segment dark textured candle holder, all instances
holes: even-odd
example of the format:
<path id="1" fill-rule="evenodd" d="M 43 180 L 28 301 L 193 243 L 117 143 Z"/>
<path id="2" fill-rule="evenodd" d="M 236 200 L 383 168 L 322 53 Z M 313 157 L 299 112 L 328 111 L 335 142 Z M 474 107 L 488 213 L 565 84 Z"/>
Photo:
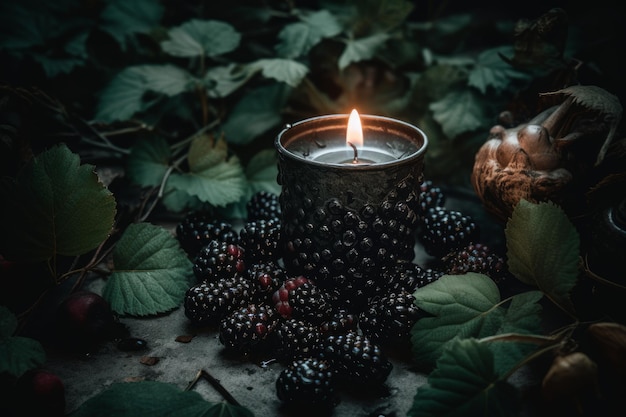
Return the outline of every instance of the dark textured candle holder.
<path id="1" fill-rule="evenodd" d="M 380 280 L 382 270 L 398 263 L 411 262 L 415 255 L 415 230 L 417 226 L 420 186 L 423 180 L 423 162 L 428 139 L 421 130 L 407 123 L 384 117 L 361 115 L 365 144 L 386 148 L 394 157 L 392 161 L 360 165 L 320 162 L 309 158 L 317 148 L 323 148 L 339 140 L 345 141 L 348 115 L 330 115 L 305 120 L 285 127 L 277 137 L 275 143 L 279 159 L 278 183 L 283 187 L 280 197 L 285 248 L 283 258 L 289 275 L 302 275 L 314 280 L 319 286 L 329 289 L 339 303 L 359 309 L 382 284 Z"/>

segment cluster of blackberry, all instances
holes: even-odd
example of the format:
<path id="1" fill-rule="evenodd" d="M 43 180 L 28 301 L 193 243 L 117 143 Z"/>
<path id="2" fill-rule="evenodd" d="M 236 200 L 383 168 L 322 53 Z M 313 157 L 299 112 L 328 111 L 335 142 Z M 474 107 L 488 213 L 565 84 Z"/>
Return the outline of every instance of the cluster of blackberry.
<path id="1" fill-rule="evenodd" d="M 333 408 L 337 400 L 334 386 L 341 383 L 376 385 L 384 383 L 393 367 L 384 351 L 388 346 L 409 345 L 409 333 L 415 322 L 427 314 L 414 305 L 414 291 L 436 280 L 445 273 L 483 272 L 489 274 L 500 274 L 504 269 L 502 259 L 491 252 L 486 246 L 476 242 L 478 229 L 471 218 L 443 209 L 445 198 L 439 188 L 426 181 L 422 186 L 419 239 L 431 254 L 441 257 L 443 269 L 428 269 L 414 263 L 401 262 L 384 268 L 380 280 L 370 283 L 365 303 L 350 303 L 344 291 L 340 293 L 316 283 L 316 278 L 290 274 L 283 266 L 283 246 L 280 206 L 277 195 L 265 192 L 255 194 L 248 204 L 248 218 L 238 233 L 227 223 L 195 213 L 190 214 L 177 226 L 177 237 L 193 262 L 193 270 L 198 282 L 187 291 L 184 302 L 185 316 L 195 325 L 219 328 L 219 339 L 226 349 L 245 355 L 272 355 L 286 366 L 276 381 L 276 394 L 284 403 L 297 406 Z M 355 298 L 363 299 L 363 294 L 354 294 Z"/>

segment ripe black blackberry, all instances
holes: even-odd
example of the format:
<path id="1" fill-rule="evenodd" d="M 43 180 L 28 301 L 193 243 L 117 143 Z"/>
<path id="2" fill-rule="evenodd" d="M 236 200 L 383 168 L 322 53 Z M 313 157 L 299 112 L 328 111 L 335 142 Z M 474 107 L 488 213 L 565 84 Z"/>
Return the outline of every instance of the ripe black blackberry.
<path id="1" fill-rule="evenodd" d="M 359 326 L 364 335 L 368 336 L 373 341 L 385 346 L 394 345 L 398 345 L 409 341 L 410 332 L 413 326 L 420 318 L 426 315 L 421 309 L 414 304 L 415 299 L 412 294 L 405 290 L 397 292 L 393 292 L 379 298 L 372 300 L 367 311 L 362 312 L 359 316 Z"/>
<path id="2" fill-rule="evenodd" d="M 281 316 L 285 318 L 294 318 L 308 321 L 314 324 L 320 324 L 331 316 L 332 307 L 328 300 L 327 294 L 322 290 L 312 281 L 302 276 L 287 279 L 272 296 L 272 301 L 276 309 Z"/>
<path id="3" fill-rule="evenodd" d="M 194 211 L 187 214 L 176 227 L 176 236 L 183 249 L 192 259 L 196 257 L 201 248 L 213 240 L 220 240 L 232 243 L 238 243 L 239 236 L 238 232 L 233 229 L 232 223 L 214 219 L 209 213 L 201 211 Z"/>
<path id="4" fill-rule="evenodd" d="M 254 298 L 257 302 L 264 303 L 270 303 L 273 295 L 287 278 L 286 271 L 277 262 L 269 260 L 251 264 L 248 269 L 248 275 L 253 286 L 255 287 Z"/>
<path id="5" fill-rule="evenodd" d="M 269 350 L 272 346 L 272 336 L 276 326 L 280 319 L 277 313 L 273 307 L 269 306 L 253 304 L 248 305 L 235 310 L 230 313 L 221 319 L 219 329 L 219 339 L 226 349 L 245 354 L 253 352 L 257 353 Z"/>
<path id="6" fill-rule="evenodd" d="M 262 220 L 280 220 L 281 214 L 281 209 L 279 201 L 279 197 L 277 194 L 267 191 L 259 191 L 252 195 L 252 196 L 248 201 L 246 205 L 247 213 L 247 221 Z"/>
<path id="7" fill-rule="evenodd" d="M 330 411 L 336 404 L 334 380 L 335 376 L 330 364 L 326 361 L 313 357 L 308 357 L 295 360 L 288 364 L 276 380 L 276 390 L 277 396 L 287 407 L 297 407 L 299 415 L 303 412 L 307 415 L 323 415 Z"/>
<path id="8" fill-rule="evenodd" d="M 386 292 L 399 292 L 403 290 L 412 293 L 417 289 L 437 280 L 445 272 L 429 268 L 424 268 L 415 263 L 400 263 L 384 269 L 382 273 L 382 281 L 385 285 Z"/>
<path id="9" fill-rule="evenodd" d="M 218 281 L 224 278 L 229 278 L 238 275 L 245 275 L 246 271 L 245 255 L 245 251 L 241 246 L 222 240 L 213 240 L 201 249 L 194 261 L 193 268 L 194 274 L 199 281 Z"/>
<path id="10" fill-rule="evenodd" d="M 246 222 L 243 226 L 239 233 L 239 244 L 246 252 L 248 263 L 252 263 L 264 261 L 276 261 L 282 257 L 282 236 L 280 220 L 276 219 L 270 220 L 255 220 Z"/>
<path id="11" fill-rule="evenodd" d="M 320 357 L 329 361 L 335 370 L 339 379 L 352 383 L 362 385 L 377 385 L 385 382 L 391 371 L 393 366 L 378 344 L 374 343 L 368 336 L 351 331 L 344 334 L 336 335 L 330 335 L 323 340 Z"/>
<path id="12" fill-rule="evenodd" d="M 420 190 L 419 200 L 420 206 L 419 214 L 422 218 L 431 209 L 442 207 L 444 207 L 446 201 L 446 197 L 441 188 L 437 186 L 430 180 L 426 180 L 421 183 Z"/>
<path id="13" fill-rule="evenodd" d="M 439 258 L 456 249 L 467 245 L 472 242 L 478 241 L 480 236 L 480 228 L 470 215 L 464 215 L 458 211 L 441 208 L 436 208 L 429 210 L 422 220 L 421 230 L 418 234 L 418 238 L 422 244 L 426 252 L 431 255 Z"/>
<path id="14" fill-rule="evenodd" d="M 358 331 L 358 315 L 347 310 L 343 309 L 336 309 L 333 313 L 329 320 L 323 322 L 320 326 L 321 333 L 324 337 L 333 334 L 342 334 L 352 330 L 353 331 Z"/>
<path id="15" fill-rule="evenodd" d="M 247 278 L 239 275 L 221 279 L 216 281 L 204 281 L 188 289 L 185 295 L 184 302 L 185 316 L 195 325 L 203 326 L 208 325 L 217 325 L 221 319 L 235 309 L 245 306 L 251 301 L 252 291 L 251 284 Z"/>
<path id="16" fill-rule="evenodd" d="M 453 275 L 462 274 L 469 272 L 481 273 L 490 276 L 497 284 L 504 280 L 508 273 L 504 257 L 494 252 L 487 245 L 480 243 L 472 243 L 464 247 L 449 253 L 442 258 L 445 273 Z"/>
<path id="17" fill-rule="evenodd" d="M 277 353 L 279 358 L 284 361 L 289 361 L 298 358 L 317 355 L 321 350 L 322 334 L 318 326 L 305 321 L 291 318 L 283 320 L 278 324 L 275 331 L 276 339 Z"/>

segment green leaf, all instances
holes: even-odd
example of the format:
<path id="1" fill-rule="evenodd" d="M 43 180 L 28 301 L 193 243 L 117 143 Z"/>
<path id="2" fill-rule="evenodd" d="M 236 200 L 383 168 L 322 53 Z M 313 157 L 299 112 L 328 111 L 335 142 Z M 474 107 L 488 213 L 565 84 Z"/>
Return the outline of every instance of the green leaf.
<path id="1" fill-rule="evenodd" d="M 297 87 L 309 71 L 309 69 L 304 65 L 296 61 L 288 59 L 273 58 L 275 59 L 260 59 L 250 64 L 252 68 L 261 70 L 263 76 L 274 79 L 281 82 L 285 82 L 292 87 Z"/>
<path id="2" fill-rule="evenodd" d="M 341 71 L 352 63 L 370 59 L 374 56 L 378 48 L 379 48 L 386 42 L 389 37 L 386 33 L 377 33 L 377 34 L 364 38 L 348 40 L 345 48 L 338 60 L 338 66 Z"/>
<path id="3" fill-rule="evenodd" d="M 131 2 L 124 0 L 110 0 L 100 15 L 100 24 L 103 30 L 109 33 L 125 48 L 127 36 L 136 33 L 148 33 L 156 27 L 157 27 L 164 13 L 164 6 L 159 2 L 152 0 L 136 0 Z"/>
<path id="4" fill-rule="evenodd" d="M 229 143 L 240 145 L 244 145 L 261 135 L 270 129 L 278 125 L 282 120 L 281 110 L 286 102 L 291 90 L 289 86 L 281 83 L 276 83 L 271 85 L 258 87 L 248 93 L 235 105 L 223 126 L 226 139 Z"/>
<path id="5" fill-rule="evenodd" d="M 468 85 L 476 88 L 483 94 L 487 93 L 488 88 L 491 86 L 496 93 L 501 92 L 512 86 L 511 80 L 516 79 L 530 79 L 529 75 L 517 70 L 502 58 L 502 55 L 513 51 L 511 47 L 500 47 L 491 49 L 484 51 L 479 55 L 475 66 L 469 74 Z"/>
<path id="6" fill-rule="evenodd" d="M 152 103 L 144 100 L 146 93 L 150 91 L 172 97 L 193 87 L 195 80 L 188 72 L 178 67 L 169 65 L 142 65 L 129 67 L 121 71 L 105 88 L 101 93 L 97 111 L 96 118 L 105 121 L 125 120 L 129 119 L 138 112 L 146 110 Z"/>
<path id="7" fill-rule="evenodd" d="M 0 194 L 3 200 L 0 210 L 2 222 L 0 224 L 0 251 L 8 260 L 41 261 L 50 259 L 57 255 L 73 256 L 83 254 L 95 248 L 107 238 L 112 229 L 116 210 L 116 202 L 113 196 L 99 180 L 92 165 L 80 165 L 80 158 L 61 143 L 35 157 L 19 172 L 16 179 L 6 178 L 0 182 Z"/>
<path id="8" fill-rule="evenodd" d="M 6 307 L 0 305 L 0 375 L 6 373 L 14 377 L 18 377 L 27 371 L 42 365 L 46 360 L 46 355 L 44 350 L 39 342 L 31 338 L 16 336 L 12 336 L 17 328 L 17 319 L 13 313 Z"/>
<path id="9" fill-rule="evenodd" d="M 337 35 L 341 33 L 343 28 L 335 16 L 327 10 L 321 10 L 317 11 L 303 11 L 298 17 L 310 28 L 313 35 L 310 39 L 313 47 L 321 38 L 329 38 Z"/>
<path id="10" fill-rule="evenodd" d="M 505 229 L 508 264 L 510 272 L 521 281 L 529 285 L 536 286 L 542 291 L 556 304 L 567 311 L 573 312 L 574 308 L 570 298 L 570 294 L 578 278 L 578 268 L 580 239 L 578 233 L 563 210 L 552 202 L 532 203 L 526 200 L 521 200 L 514 209 Z"/>
<path id="11" fill-rule="evenodd" d="M 509 314 L 507 309 L 500 305 L 500 295 L 496 285 L 486 274 L 468 273 L 463 275 L 444 275 L 436 281 L 415 291 L 414 296 L 416 305 L 435 317 L 423 317 L 415 323 L 411 332 L 412 351 L 416 362 L 432 365 L 440 355 L 445 345 L 454 338 L 481 337 L 491 336 L 506 331 L 514 331 L 526 333 L 536 330 L 534 324 L 536 319 L 532 316 L 535 312 L 535 307 L 530 305 L 517 314 Z M 540 298 L 535 293 L 534 297 Z"/>
<path id="12" fill-rule="evenodd" d="M 528 291 L 516 295 L 511 298 L 511 302 L 503 318 L 502 324 L 497 333 L 500 334 L 542 334 L 541 321 L 541 314 L 542 308 L 539 302 L 543 295 L 540 291 Z M 537 349 L 537 345 L 515 342 L 496 342 L 489 345 L 490 349 L 494 352 L 494 361 L 498 375 L 503 375 L 507 373 L 519 363 L 524 358 L 532 352 Z"/>
<path id="13" fill-rule="evenodd" d="M 201 135 L 193 140 L 189 150 L 188 160 L 190 169 L 189 173 L 176 173 L 171 175 L 167 184 L 176 189 L 183 190 L 189 194 L 197 197 L 200 201 L 209 203 L 215 206 L 222 206 L 237 201 L 244 196 L 247 188 L 247 183 L 243 169 L 237 157 L 229 156 L 226 142 L 222 139 L 215 141 L 210 135 Z"/>
<path id="14" fill-rule="evenodd" d="M 279 57 L 284 58 L 297 58 L 308 53 L 311 48 L 317 44 L 324 38 L 332 37 L 341 33 L 342 27 L 334 16 L 326 10 L 318 11 L 303 11 L 299 13 L 300 22 L 291 23 L 284 26 L 278 35 L 279 41 L 275 48 Z"/>
<path id="15" fill-rule="evenodd" d="M 521 402 L 516 388 L 505 381 L 499 380 L 497 374 L 494 370 L 493 355 L 487 346 L 472 339 L 458 339 L 448 345 L 437 362 L 436 367 L 430 374 L 428 378 L 428 383 L 418 388 L 413 404 L 407 415 L 411 417 L 468 416 L 517 416 L 521 408 Z"/>
<path id="16" fill-rule="evenodd" d="M 0 305 L 0 340 L 11 337 L 15 332 L 17 328 L 18 324 L 17 318 L 15 316 L 7 307 Z"/>
<path id="17" fill-rule="evenodd" d="M 230 405 L 225 403 L 211 403 L 204 400 L 201 395 L 194 391 L 183 391 L 172 384 L 153 381 L 143 381 L 130 383 L 115 383 L 100 393 L 84 402 L 76 411 L 72 413 L 70 417 L 106 417 L 110 416 L 121 417 L 149 416 L 156 417 L 178 416 L 183 417 L 224 417 L 228 416 L 237 417 L 253 417 L 252 413 L 244 407 Z"/>
<path id="18" fill-rule="evenodd" d="M 209 97 L 214 98 L 221 98 L 229 95 L 238 89 L 243 85 L 255 74 L 256 70 L 247 65 L 227 64 L 229 65 L 213 67 L 208 70 L 205 75 L 203 81 L 206 87 Z"/>
<path id="19" fill-rule="evenodd" d="M 51 56 L 47 53 L 33 53 L 31 57 L 41 64 L 47 76 L 51 78 L 63 74 L 68 74 L 73 71 L 76 67 L 84 65 L 88 57 L 86 45 L 89 32 L 83 31 L 71 37 L 64 46 L 63 53 L 59 56 Z"/>
<path id="20" fill-rule="evenodd" d="M 131 152 L 128 158 L 126 171 L 131 181 L 145 187 L 154 187 L 160 185 L 170 165 L 171 152 L 167 141 L 161 137 L 155 137 L 148 140 L 143 140 L 138 142 L 131 148 Z"/>
<path id="21" fill-rule="evenodd" d="M 442 127 L 444 133 L 448 138 L 452 139 L 463 133 L 473 131 L 485 126 L 487 119 L 484 114 L 483 104 L 470 89 L 459 91 L 452 91 L 444 96 L 441 100 L 433 102 L 429 105 L 429 109 L 433 112 L 433 117 Z"/>
<path id="22" fill-rule="evenodd" d="M 307 53 L 312 46 L 311 37 L 311 27 L 303 22 L 295 22 L 284 26 L 278 35 L 279 41 L 275 47 L 275 49 L 279 57 L 286 58 L 297 58 Z"/>
<path id="23" fill-rule="evenodd" d="M 161 44 L 163 51 L 173 56 L 190 58 L 204 55 L 211 57 L 221 55 L 235 50 L 240 45 L 241 35 L 231 24 L 216 20 L 206 20 L 192 19 L 179 26 L 169 30 L 169 40 L 165 40 Z"/>
<path id="24" fill-rule="evenodd" d="M 163 228 L 146 223 L 138 223 L 129 225 L 116 245 L 113 253 L 114 269 L 103 290 L 103 296 L 110 304 L 112 309 L 119 314 L 142 316 L 158 314 L 177 308 L 182 302 L 192 276 L 192 267 L 191 263 L 174 236 Z"/>

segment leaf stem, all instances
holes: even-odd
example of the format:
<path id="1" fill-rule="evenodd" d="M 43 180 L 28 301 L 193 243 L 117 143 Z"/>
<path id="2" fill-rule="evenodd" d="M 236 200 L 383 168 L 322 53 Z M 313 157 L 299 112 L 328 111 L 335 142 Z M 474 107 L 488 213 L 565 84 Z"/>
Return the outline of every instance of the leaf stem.
<path id="1" fill-rule="evenodd" d="M 195 377 L 188 385 L 185 389 L 185 391 L 189 391 L 196 385 L 200 378 L 204 378 L 218 391 L 227 402 L 233 405 L 237 406 L 241 406 L 240 404 L 225 387 L 221 384 L 219 380 L 212 376 L 210 373 L 203 369 L 201 369 L 196 375 Z"/>
<path id="2" fill-rule="evenodd" d="M 222 121 L 219 119 L 217 119 L 207 124 L 197 131 L 183 140 L 172 145 L 171 148 L 172 151 L 177 151 L 186 146 L 194 139 L 198 136 L 212 129 Z"/>

